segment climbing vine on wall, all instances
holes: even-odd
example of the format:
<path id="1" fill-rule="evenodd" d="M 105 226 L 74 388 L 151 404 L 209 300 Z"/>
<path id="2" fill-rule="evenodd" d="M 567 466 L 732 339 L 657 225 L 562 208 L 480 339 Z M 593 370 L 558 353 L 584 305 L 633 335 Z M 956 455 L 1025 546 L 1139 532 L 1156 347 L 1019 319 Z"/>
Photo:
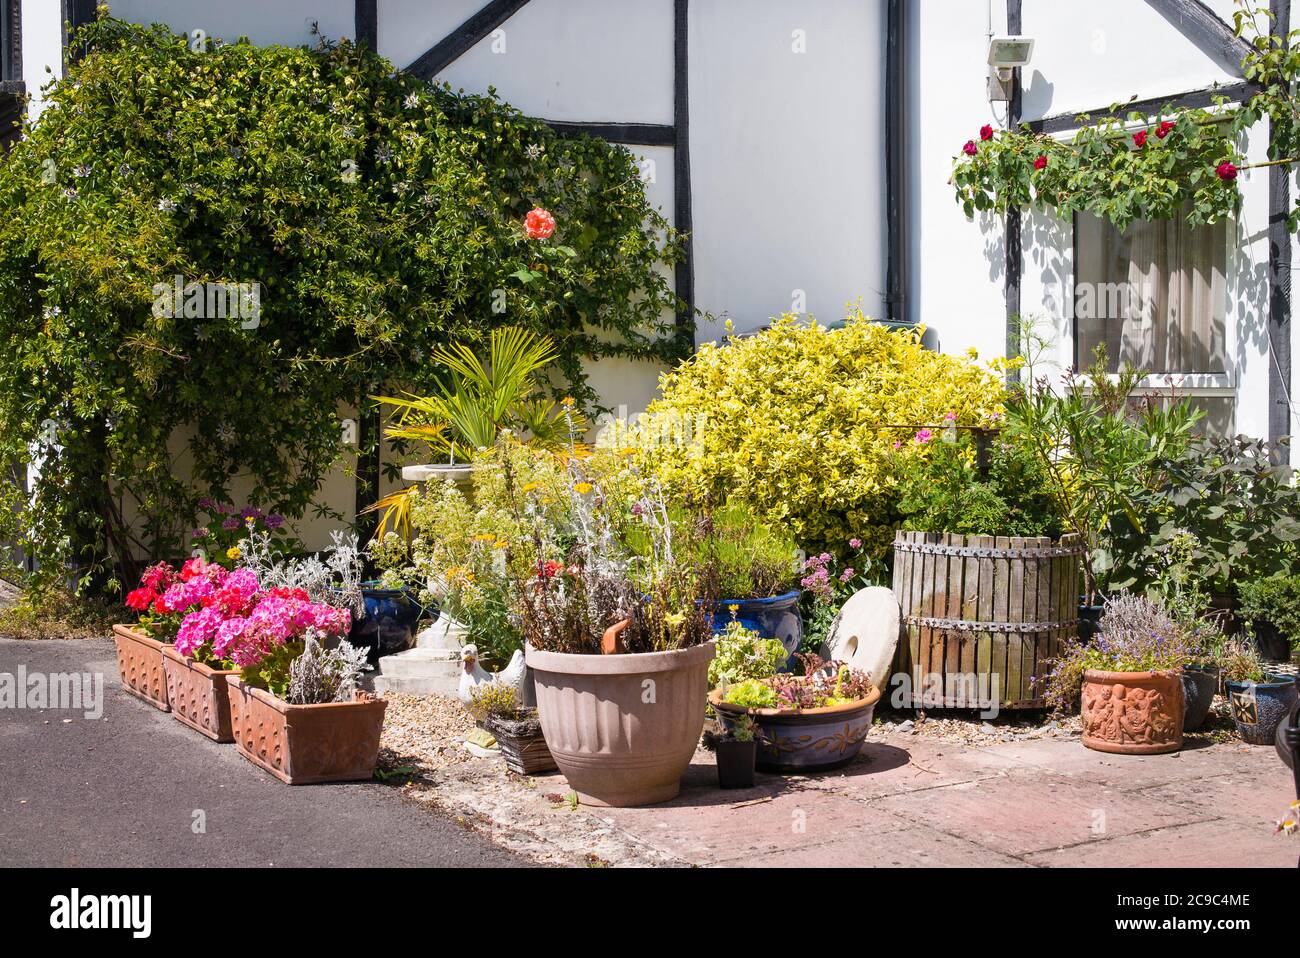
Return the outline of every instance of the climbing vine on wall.
<path id="1" fill-rule="evenodd" d="M 1233 20 L 1236 34 L 1246 39 L 1251 50 L 1242 61 L 1242 75 L 1255 86 L 1253 95 L 1236 109 L 1229 109 L 1227 98 L 1218 97 L 1215 110 L 1160 108 L 1147 115 L 1114 104 L 1103 118 L 1080 116 L 1080 127 L 1070 142 L 1032 131 L 1027 124 L 1016 130 L 998 132 L 988 125 L 963 146 L 954 163 L 952 182 L 965 214 L 1037 206 L 1054 210 L 1064 218 L 1076 212 L 1094 213 L 1123 229 L 1135 219 L 1165 219 L 1186 208 L 1191 225 L 1213 223 L 1236 212 L 1241 202 L 1236 178 L 1242 170 L 1271 165 L 1292 165 L 1300 160 L 1300 106 L 1294 93 L 1300 75 L 1300 30 L 1283 37 L 1274 34 L 1269 10 L 1240 0 Z M 1246 132 L 1266 115 L 1271 131 L 1268 162 L 1250 164 L 1240 152 Z M 1293 233 L 1300 227 L 1300 206 L 1291 213 L 1288 224 Z"/>
<path id="2" fill-rule="evenodd" d="M 424 388 L 440 372 L 427 358 L 449 339 L 476 342 L 497 324 L 526 326 L 554 337 L 562 357 L 553 388 L 591 404 L 582 359 L 610 355 L 666 360 L 678 355 L 683 338 L 671 315 L 678 306 L 662 267 L 680 255 L 678 238 L 646 199 L 641 171 L 630 151 L 589 137 L 565 137 L 488 96 L 462 96 L 401 73 L 379 55 L 345 41 L 295 49 L 196 39 L 103 18 L 79 35 L 90 51 L 47 94 L 46 110 L 0 166 L 0 459 L 10 464 L 42 459 L 42 480 L 30 501 L 3 483 L 0 540 L 19 541 L 40 558 L 48 577 L 62 577 L 74 564 L 86 584 L 111 586 L 130 563 L 183 549 L 199 497 L 227 498 L 236 484 L 249 484 L 258 503 L 287 515 L 303 515 L 344 449 L 339 417 L 380 382 Z M 544 238 L 524 230 L 525 215 L 536 206 L 552 212 L 557 228 Z"/>

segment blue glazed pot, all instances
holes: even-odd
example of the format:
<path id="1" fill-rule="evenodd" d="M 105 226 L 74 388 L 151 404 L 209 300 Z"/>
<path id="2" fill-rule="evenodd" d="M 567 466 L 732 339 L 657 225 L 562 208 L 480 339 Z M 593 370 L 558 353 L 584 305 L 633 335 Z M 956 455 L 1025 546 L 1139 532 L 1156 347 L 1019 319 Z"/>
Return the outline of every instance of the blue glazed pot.
<path id="1" fill-rule="evenodd" d="M 1297 693 L 1294 681 L 1289 677 L 1281 675 L 1269 675 L 1263 683 L 1226 682 L 1226 687 L 1234 721 L 1241 739 L 1250 744 L 1269 745 L 1274 743 L 1277 728 L 1296 700 Z"/>
<path id="2" fill-rule="evenodd" d="M 1218 668 L 1198 667 L 1192 666 L 1183 668 L 1181 676 L 1185 702 L 1184 731 L 1193 731 L 1199 729 L 1207 717 L 1218 687 L 1219 673 Z"/>
<path id="3" fill-rule="evenodd" d="M 373 664 L 381 657 L 406 650 L 414 644 L 416 624 L 423 610 L 416 600 L 416 594 L 408 589 L 382 589 L 363 583 L 364 615 L 355 617 L 348 639 L 351 644 L 369 649 L 369 661 Z"/>
<path id="4" fill-rule="evenodd" d="M 800 592 L 796 590 L 770 598 L 722 599 L 716 603 L 712 632 L 719 634 L 725 630 L 732 617 L 731 606 L 738 606 L 734 616 L 742 626 L 766 638 L 774 638 L 781 641 L 789 657 L 797 650 L 802 639 L 803 628 L 799 605 Z"/>
<path id="5" fill-rule="evenodd" d="M 749 714 L 759 731 L 756 764 L 757 770 L 781 774 L 792 773 L 802 774 L 830 770 L 846 765 L 858 755 L 871 725 L 875 707 L 880 697 L 879 691 L 873 689 L 871 695 L 859 701 L 827 708 L 800 710 L 750 709 L 723 702 L 721 689 L 712 691 L 708 697 L 721 725 L 730 732 L 738 716 Z"/>

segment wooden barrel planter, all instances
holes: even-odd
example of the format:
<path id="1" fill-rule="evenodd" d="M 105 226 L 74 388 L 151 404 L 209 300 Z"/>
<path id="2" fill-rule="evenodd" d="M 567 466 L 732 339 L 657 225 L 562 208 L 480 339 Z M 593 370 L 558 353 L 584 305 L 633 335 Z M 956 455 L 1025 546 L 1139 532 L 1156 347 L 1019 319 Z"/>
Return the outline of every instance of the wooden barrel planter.
<path id="1" fill-rule="evenodd" d="M 893 670 L 910 675 L 912 708 L 967 708 L 1038 709 L 1046 706 L 1036 682 L 1067 640 L 1076 638 L 1080 567 L 1083 548 L 1076 534 L 1063 536 L 1059 541 L 1046 537 L 994 537 L 899 531 L 894 542 L 893 590 L 901 606 L 901 634 Z"/>

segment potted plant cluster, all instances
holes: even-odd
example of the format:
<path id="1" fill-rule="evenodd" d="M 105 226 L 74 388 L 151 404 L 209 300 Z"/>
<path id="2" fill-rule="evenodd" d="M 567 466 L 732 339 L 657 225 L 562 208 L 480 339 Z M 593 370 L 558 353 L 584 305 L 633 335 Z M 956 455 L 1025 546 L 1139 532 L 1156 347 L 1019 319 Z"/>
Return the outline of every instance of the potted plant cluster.
<path id="1" fill-rule="evenodd" d="M 869 675 L 839 662 L 824 662 L 817 656 L 799 654 L 803 674 L 779 673 L 767 678 L 748 679 L 711 691 L 709 699 L 725 731 L 730 732 L 743 717 L 753 721 L 758 730 L 757 769 L 780 773 L 802 773 L 837 768 L 853 760 L 862 747 L 880 696 Z"/>
<path id="2" fill-rule="evenodd" d="M 492 734 L 500 748 L 509 770 L 522 775 L 532 775 L 554 770 L 557 766 L 548 748 L 536 710 L 521 707 L 516 688 L 498 682 L 490 682 L 478 687 L 471 695 L 470 711 L 479 721 L 482 727 Z"/>
<path id="3" fill-rule="evenodd" d="M 323 555 L 285 561 L 279 554 L 280 538 L 245 521 L 246 537 L 224 555 L 234 569 L 195 556 L 177 570 L 164 564 L 151 567 L 126 602 L 141 615 L 138 626 L 115 626 L 119 642 L 152 650 L 155 642 L 177 720 L 218 741 L 234 741 L 241 755 L 290 784 L 369 778 L 376 760 L 385 704 L 357 693 L 357 682 L 367 653 L 345 641 L 359 600 L 360 558 L 355 539 L 335 533 L 333 547 Z"/>

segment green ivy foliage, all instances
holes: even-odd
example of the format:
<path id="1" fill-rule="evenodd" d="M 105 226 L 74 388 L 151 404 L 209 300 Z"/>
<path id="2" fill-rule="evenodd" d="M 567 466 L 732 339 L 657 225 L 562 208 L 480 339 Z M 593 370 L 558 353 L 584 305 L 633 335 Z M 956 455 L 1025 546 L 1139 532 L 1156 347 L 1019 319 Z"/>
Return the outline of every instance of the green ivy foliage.
<path id="1" fill-rule="evenodd" d="M 676 357 L 691 331 L 676 328 L 672 313 L 680 306 L 662 268 L 680 255 L 680 239 L 647 201 L 641 171 L 630 151 L 586 136 L 566 137 L 488 96 L 460 95 L 398 72 L 381 56 L 345 41 L 295 49 L 199 40 L 103 17 L 78 35 L 90 52 L 47 92 L 47 109 L 0 165 L 0 455 L 13 464 L 44 456 L 43 479 L 33 503 L 4 487 L 0 540 L 21 541 L 56 576 L 75 563 L 84 580 L 103 586 L 141 560 L 173 555 L 182 548 L 200 496 L 226 499 L 238 478 L 251 482 L 256 502 L 289 516 L 302 516 L 344 449 L 339 417 L 383 383 L 425 391 L 442 372 L 428 357 L 450 340 L 481 344 L 497 325 L 524 326 L 552 337 L 560 355 L 551 388 L 591 406 L 596 400 L 583 375 L 583 358 L 616 355 L 665 361 Z M 155 284 L 171 287 L 177 275 L 186 283 L 260 284 L 260 315 L 222 318 L 166 315 Z M 535 205 L 553 212 L 559 227 L 548 239 L 529 238 L 521 224 Z"/>

